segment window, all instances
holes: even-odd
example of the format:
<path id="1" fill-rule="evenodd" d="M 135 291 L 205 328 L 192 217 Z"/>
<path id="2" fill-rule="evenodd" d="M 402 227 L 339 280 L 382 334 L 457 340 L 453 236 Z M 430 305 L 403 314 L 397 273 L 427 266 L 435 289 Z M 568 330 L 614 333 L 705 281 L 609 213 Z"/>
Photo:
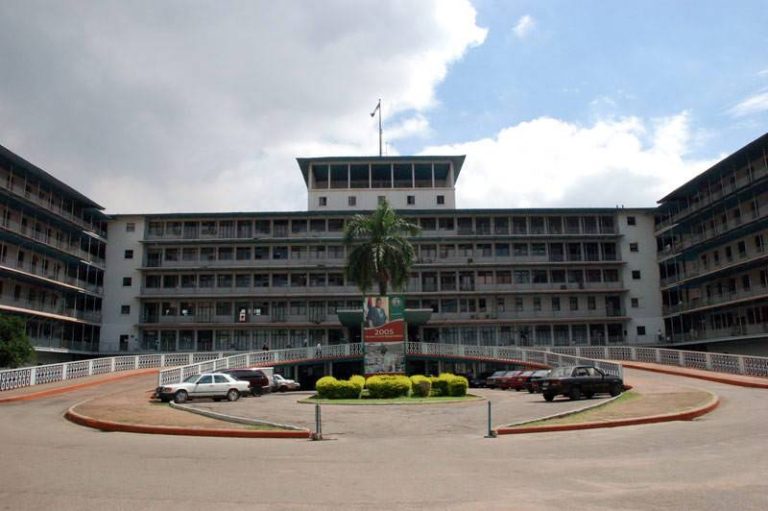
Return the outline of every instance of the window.
<path id="1" fill-rule="evenodd" d="M 587 306 L 588 310 L 596 310 L 596 297 L 592 296 L 588 296 L 587 299 Z"/>
<path id="2" fill-rule="evenodd" d="M 560 298 L 558 297 L 552 297 L 551 300 L 551 307 L 552 311 L 560 311 L 561 307 L 560 306 Z"/>
<path id="3" fill-rule="evenodd" d="M 127 223 L 126 224 L 126 232 L 135 232 L 135 227 L 136 227 L 134 222 L 129 222 Z"/>
<path id="4" fill-rule="evenodd" d="M 628 216 L 627 219 L 627 225 L 631 225 L 632 226 L 636 225 L 636 218 L 633 216 Z"/>
<path id="5" fill-rule="evenodd" d="M 436 201 L 437 205 L 444 205 L 445 203 L 445 196 L 443 195 L 437 195 L 436 197 Z"/>
<path id="6" fill-rule="evenodd" d="M 129 249 L 124 251 L 124 258 L 127 259 L 133 259 L 134 251 Z"/>
<path id="7" fill-rule="evenodd" d="M 632 273 L 632 279 L 635 280 L 640 280 L 641 278 L 641 272 L 638 270 L 633 270 Z"/>
<path id="8" fill-rule="evenodd" d="M 639 308 L 639 299 L 637 298 L 631 298 L 631 307 L 634 308 Z"/>
<path id="9" fill-rule="evenodd" d="M 122 305 L 121 308 L 121 313 L 122 315 L 126 315 L 130 314 L 130 305 Z"/>
<path id="10" fill-rule="evenodd" d="M 407 204 L 410 205 L 415 205 L 416 203 L 416 199 L 414 195 L 408 195 L 407 198 Z"/>
<path id="11" fill-rule="evenodd" d="M 327 197 L 323 196 L 320 196 L 318 199 L 318 205 L 321 207 L 327 206 Z"/>
<path id="12" fill-rule="evenodd" d="M 356 196 L 348 196 L 348 206 L 352 206 L 352 207 L 356 206 Z"/>
<path id="13" fill-rule="evenodd" d="M 578 299 L 579 298 L 574 296 L 569 298 L 569 307 L 571 311 L 577 311 L 579 308 Z"/>
<path id="14" fill-rule="evenodd" d="M 639 250 L 639 246 L 637 242 L 631 242 L 629 245 L 630 251 L 633 252 L 638 252 Z"/>
<path id="15" fill-rule="evenodd" d="M 122 285 L 125 287 L 128 287 L 132 285 L 132 278 L 130 277 L 123 277 L 122 281 Z"/>
<path id="16" fill-rule="evenodd" d="M 645 326 L 637 326 L 637 334 L 638 336 L 642 336 L 646 335 L 646 330 Z"/>

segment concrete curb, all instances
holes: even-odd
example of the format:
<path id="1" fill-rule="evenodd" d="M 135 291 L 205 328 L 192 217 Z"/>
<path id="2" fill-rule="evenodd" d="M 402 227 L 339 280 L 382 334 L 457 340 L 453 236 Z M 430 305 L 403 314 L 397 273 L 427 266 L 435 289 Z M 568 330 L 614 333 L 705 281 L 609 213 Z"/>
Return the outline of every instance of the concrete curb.
<path id="1" fill-rule="evenodd" d="M 710 393 L 711 397 L 710 401 L 704 405 L 688 410 L 659 415 L 622 419 L 617 419 L 606 421 L 571 424 L 531 426 L 513 427 L 515 428 L 505 427 L 495 429 L 497 435 L 534 433 L 568 431 L 629 426 L 664 422 L 690 420 L 710 412 L 719 406 L 719 398 L 717 395 Z"/>
<path id="2" fill-rule="evenodd" d="M 247 425 L 264 426 L 268 426 L 285 429 L 299 431 L 307 431 L 306 429 L 291 425 L 271 422 L 263 420 L 245 418 L 199 409 L 184 405 L 177 404 L 171 401 L 168 405 L 172 408 L 191 413 L 222 421 L 242 424 Z"/>
<path id="3" fill-rule="evenodd" d="M 154 434 L 210 437 L 249 438 L 276 438 L 307 439 L 311 438 L 312 433 L 306 430 L 298 431 L 253 431 L 233 429 L 201 429 L 170 426 L 156 426 L 141 424 L 128 424 L 92 418 L 79 413 L 73 410 L 82 403 L 70 407 L 65 414 L 66 418 L 74 423 L 103 431 Z"/>
<path id="4" fill-rule="evenodd" d="M 659 373 L 693 378 L 731 385 L 752 388 L 768 389 L 768 381 L 765 382 L 740 380 L 730 377 L 726 374 L 717 373 L 707 374 L 691 373 L 685 372 L 673 367 L 648 366 L 643 364 L 636 364 L 630 361 L 620 361 L 621 365 L 625 367 Z"/>
<path id="5" fill-rule="evenodd" d="M 150 368 L 152 369 L 133 370 L 129 373 L 122 373 L 89 382 L 82 383 L 64 386 L 30 393 L 4 397 L 0 396 L 0 404 L 14 402 L 35 400 L 95 386 L 114 381 L 156 372 L 158 372 L 158 368 Z"/>

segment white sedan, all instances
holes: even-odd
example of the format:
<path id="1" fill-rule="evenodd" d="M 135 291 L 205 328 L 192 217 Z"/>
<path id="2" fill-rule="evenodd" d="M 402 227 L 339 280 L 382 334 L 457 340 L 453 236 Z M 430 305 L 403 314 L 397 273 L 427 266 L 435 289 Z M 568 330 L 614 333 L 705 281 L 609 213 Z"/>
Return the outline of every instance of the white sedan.
<path id="1" fill-rule="evenodd" d="M 183 403 L 192 398 L 209 397 L 216 401 L 223 399 L 235 401 L 243 394 L 249 392 L 249 382 L 238 380 L 227 374 L 217 373 L 205 373 L 190 376 L 181 383 L 164 385 L 156 388 L 155 397 L 164 402 L 168 402 L 172 399 L 177 403 Z"/>
<path id="2" fill-rule="evenodd" d="M 300 390 L 300 384 L 294 380 L 285 378 L 279 374 L 273 374 L 273 391 L 285 392 L 291 390 Z"/>

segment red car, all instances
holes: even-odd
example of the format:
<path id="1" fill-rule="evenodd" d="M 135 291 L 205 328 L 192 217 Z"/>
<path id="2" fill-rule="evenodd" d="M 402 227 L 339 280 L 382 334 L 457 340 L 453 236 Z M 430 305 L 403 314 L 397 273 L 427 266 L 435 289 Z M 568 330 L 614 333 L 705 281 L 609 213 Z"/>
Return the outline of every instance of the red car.
<path id="1" fill-rule="evenodd" d="M 512 389 L 518 392 L 526 388 L 526 385 L 535 372 L 536 371 L 529 370 L 527 371 L 521 371 L 516 374 L 512 377 L 507 380 L 506 385 L 506 389 Z"/>
<path id="2" fill-rule="evenodd" d="M 519 374 L 524 371 L 518 370 L 514 371 L 509 371 L 504 374 L 501 378 L 499 378 L 497 387 L 502 390 L 508 390 L 512 382 Z"/>

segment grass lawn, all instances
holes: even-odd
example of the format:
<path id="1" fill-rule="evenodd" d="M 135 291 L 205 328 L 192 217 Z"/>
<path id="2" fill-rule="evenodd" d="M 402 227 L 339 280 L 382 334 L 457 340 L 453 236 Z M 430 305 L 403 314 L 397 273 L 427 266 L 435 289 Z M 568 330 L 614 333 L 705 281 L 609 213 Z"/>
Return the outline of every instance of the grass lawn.
<path id="1" fill-rule="evenodd" d="M 403 397 L 384 399 L 375 399 L 364 397 L 360 399 L 320 399 L 316 395 L 299 401 L 300 403 L 309 404 L 349 405 L 426 405 L 465 402 L 475 401 L 484 399 L 478 396 L 470 395 L 459 397 Z"/>

